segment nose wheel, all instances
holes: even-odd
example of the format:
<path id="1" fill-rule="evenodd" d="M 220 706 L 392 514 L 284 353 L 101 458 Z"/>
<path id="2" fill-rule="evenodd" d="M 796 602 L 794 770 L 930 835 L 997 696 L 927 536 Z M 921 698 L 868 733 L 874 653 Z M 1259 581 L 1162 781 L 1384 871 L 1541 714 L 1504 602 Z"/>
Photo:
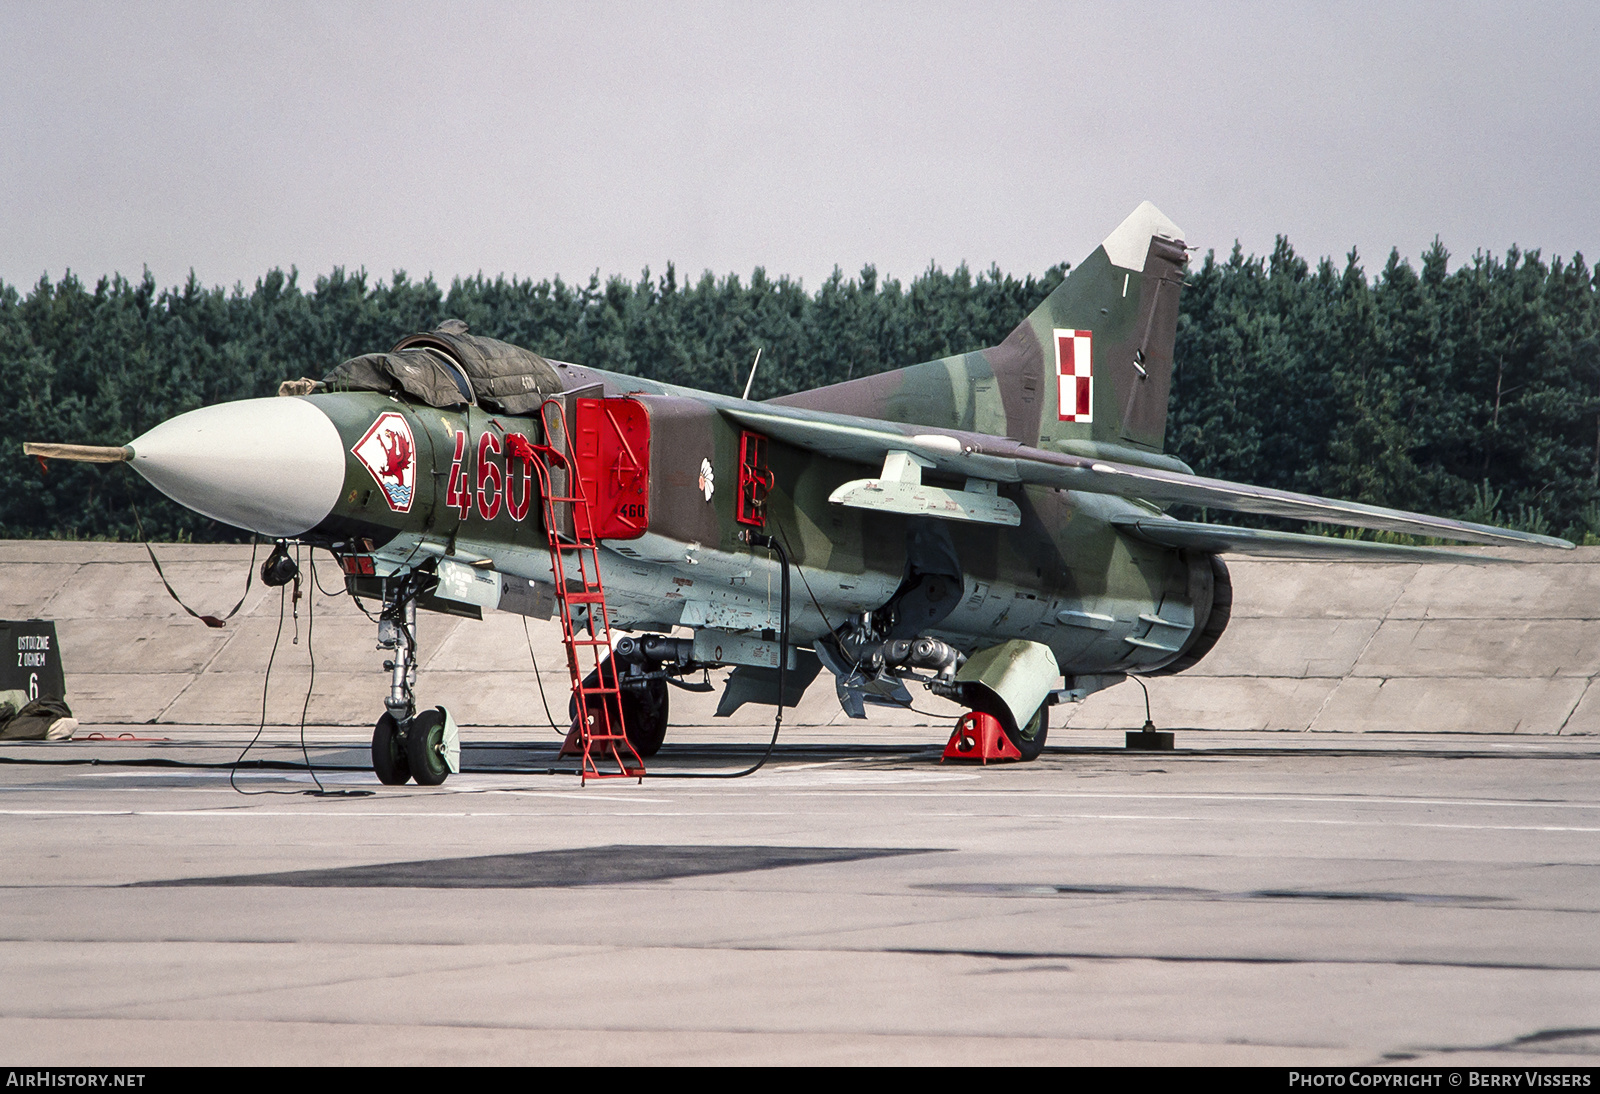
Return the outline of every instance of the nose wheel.
<path id="1" fill-rule="evenodd" d="M 442 784 L 458 765 L 459 746 L 442 708 L 435 708 L 420 713 L 402 723 L 386 712 L 376 723 L 372 741 L 372 764 L 379 781 L 386 785 L 403 785 L 414 778 L 418 785 L 435 786 Z"/>
<path id="2" fill-rule="evenodd" d="M 393 652 L 384 666 L 390 673 L 390 695 L 384 700 L 387 711 L 374 726 L 371 751 L 373 769 L 381 784 L 402 785 L 413 779 L 422 786 L 440 786 L 459 767 L 460 745 L 454 722 L 442 706 L 416 713 L 414 687 L 416 672 L 416 603 L 421 577 L 414 571 L 389 583 L 385 581 L 383 606 L 378 626 L 379 648 Z"/>
<path id="3" fill-rule="evenodd" d="M 396 721 L 391 714 L 386 713 L 376 722 L 372 742 L 372 761 L 373 769 L 380 782 L 386 785 L 402 785 L 410 780 L 411 771 L 404 738 Z"/>
<path id="4" fill-rule="evenodd" d="M 446 717 L 442 708 L 434 708 L 420 713 L 410 720 L 406 730 L 405 751 L 411 775 L 419 785 L 434 786 L 442 784 L 449 776 L 451 768 L 446 752 L 448 744 L 446 737 Z"/>

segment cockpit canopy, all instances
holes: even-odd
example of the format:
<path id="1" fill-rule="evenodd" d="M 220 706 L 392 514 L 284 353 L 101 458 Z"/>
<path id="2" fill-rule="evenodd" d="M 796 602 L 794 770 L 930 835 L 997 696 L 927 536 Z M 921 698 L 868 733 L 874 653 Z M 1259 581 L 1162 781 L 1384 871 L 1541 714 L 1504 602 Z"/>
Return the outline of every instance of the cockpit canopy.
<path id="1" fill-rule="evenodd" d="M 336 391 L 366 390 L 400 393 L 435 407 L 482 406 L 490 410 L 513 415 L 534 414 L 544 399 L 563 389 L 553 365 L 539 354 L 507 343 L 467 333 L 467 324 L 453 318 L 442 323 L 436 330 L 403 337 L 389 353 L 361 355 L 341 363 L 326 375 L 319 386 L 321 390 Z"/>

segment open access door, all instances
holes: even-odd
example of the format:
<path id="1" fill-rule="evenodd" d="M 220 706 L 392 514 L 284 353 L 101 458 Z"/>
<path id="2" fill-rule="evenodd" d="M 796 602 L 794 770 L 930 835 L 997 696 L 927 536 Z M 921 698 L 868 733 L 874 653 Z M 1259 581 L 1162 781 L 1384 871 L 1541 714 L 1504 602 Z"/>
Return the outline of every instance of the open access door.
<path id="1" fill-rule="evenodd" d="M 643 404 L 629 398 L 577 398 L 574 419 L 574 450 L 584 495 L 589 501 L 595 539 L 633 539 L 645 534 L 649 525 L 649 419 Z"/>

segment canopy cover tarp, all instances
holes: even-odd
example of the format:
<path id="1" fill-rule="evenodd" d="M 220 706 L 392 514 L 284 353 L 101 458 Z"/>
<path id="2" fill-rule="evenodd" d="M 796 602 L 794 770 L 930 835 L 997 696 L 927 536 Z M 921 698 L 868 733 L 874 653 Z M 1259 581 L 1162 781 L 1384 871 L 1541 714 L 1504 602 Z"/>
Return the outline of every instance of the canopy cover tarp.
<path id="1" fill-rule="evenodd" d="M 514 415 L 534 414 L 544 399 L 563 389 L 552 363 L 534 352 L 497 340 L 468 334 L 465 322 L 448 319 L 435 331 L 405 337 L 390 352 L 363 355 L 340 363 L 324 377 L 314 390 L 338 391 L 365 390 L 401 393 L 435 407 L 461 406 L 471 401 L 492 410 Z"/>

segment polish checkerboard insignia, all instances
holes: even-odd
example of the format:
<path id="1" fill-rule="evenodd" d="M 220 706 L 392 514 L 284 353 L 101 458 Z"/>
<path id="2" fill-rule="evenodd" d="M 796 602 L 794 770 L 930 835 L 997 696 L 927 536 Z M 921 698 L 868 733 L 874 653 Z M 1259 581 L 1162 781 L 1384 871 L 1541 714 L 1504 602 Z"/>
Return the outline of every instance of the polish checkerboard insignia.
<path id="1" fill-rule="evenodd" d="M 1059 401 L 1059 419 L 1065 422 L 1092 423 L 1093 387 L 1092 354 L 1092 332 L 1088 330 L 1054 329 Z"/>

